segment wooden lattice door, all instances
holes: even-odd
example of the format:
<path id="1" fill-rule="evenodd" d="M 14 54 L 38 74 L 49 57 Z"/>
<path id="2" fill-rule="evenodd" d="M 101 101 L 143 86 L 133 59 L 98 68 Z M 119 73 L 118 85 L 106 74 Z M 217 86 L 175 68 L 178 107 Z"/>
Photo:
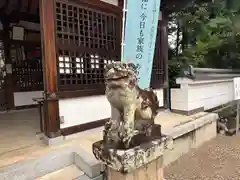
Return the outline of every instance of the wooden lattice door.
<path id="1" fill-rule="evenodd" d="M 56 33 L 58 57 L 58 83 L 60 91 L 81 91 L 81 95 L 90 95 L 104 93 L 104 75 L 103 77 L 104 67 L 109 63 L 120 60 L 120 45 L 121 27 L 120 29 L 121 13 L 122 13 L 120 8 L 107 5 L 101 6 L 97 6 L 90 3 L 80 1 L 76 3 L 72 1 L 67 2 L 59 0 L 56 1 Z"/>
<path id="2" fill-rule="evenodd" d="M 55 9 L 56 43 L 57 54 L 58 58 L 57 62 L 58 76 L 58 90 L 61 92 L 79 91 L 80 96 L 98 95 L 98 94 L 104 93 L 104 69 L 107 64 L 120 60 L 121 50 L 121 33 L 122 9 L 120 8 L 105 4 L 98 3 L 98 5 L 89 1 L 82 1 L 70 0 L 66 1 L 62 0 L 56 0 Z M 162 88 L 165 80 L 166 60 L 162 54 L 163 39 L 162 24 L 159 22 L 153 65 L 151 83 L 151 87 L 156 88 Z"/>

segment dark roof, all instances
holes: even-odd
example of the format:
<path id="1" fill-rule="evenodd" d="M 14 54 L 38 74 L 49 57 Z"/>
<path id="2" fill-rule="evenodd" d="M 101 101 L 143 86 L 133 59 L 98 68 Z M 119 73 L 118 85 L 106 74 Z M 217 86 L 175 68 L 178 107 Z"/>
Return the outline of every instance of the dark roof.
<path id="1" fill-rule="evenodd" d="M 222 69 L 204 68 L 195 68 L 191 66 L 189 66 L 189 68 L 185 70 L 183 70 L 182 75 L 179 77 L 186 77 L 194 80 L 195 81 L 209 80 L 226 79 L 231 79 L 236 77 L 240 77 L 240 70 L 236 69 Z"/>
<path id="2" fill-rule="evenodd" d="M 1 20 L 5 20 L 7 19 L 13 21 L 23 20 L 32 22 L 39 21 L 39 0 L 0 0 L 0 16 Z M 162 0 L 161 3 L 161 8 L 171 12 L 174 11 L 178 10 L 178 9 L 183 7 L 191 0 Z M 85 2 L 89 3 L 96 4 L 101 0 L 81 0 L 81 2 L 87 1 Z"/>
<path id="3" fill-rule="evenodd" d="M 34 22 L 39 22 L 40 19 L 39 14 L 39 0 L 0 0 L 0 20 L 8 20 L 12 22 L 13 21 L 18 21 L 20 20 Z M 115 6 L 108 3 L 102 2 L 99 0 L 72 0 L 72 2 L 77 1 L 75 2 L 79 2 L 82 4 L 90 5 L 99 7 L 101 9 L 113 9 L 114 6 L 116 10 L 120 12 L 121 8 L 119 6 L 119 9 Z"/>

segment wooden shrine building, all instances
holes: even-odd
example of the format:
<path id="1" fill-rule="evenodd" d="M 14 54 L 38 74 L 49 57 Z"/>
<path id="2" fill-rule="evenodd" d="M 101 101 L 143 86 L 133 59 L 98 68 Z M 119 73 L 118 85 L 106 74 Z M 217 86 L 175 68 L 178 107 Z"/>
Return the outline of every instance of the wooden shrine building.
<path id="1" fill-rule="evenodd" d="M 48 138 L 68 135 L 103 125 L 106 119 L 110 117 L 111 113 L 110 107 L 104 95 L 104 80 L 103 73 L 105 65 L 114 61 L 120 61 L 121 46 L 121 34 L 122 10 L 123 0 L 4 0 L 0 0 L 0 7 L 0 110 L 17 109 L 30 107 L 37 104 L 32 100 L 35 98 L 42 99 L 44 103 L 42 130 Z M 161 13 L 159 16 L 159 23 L 152 74 L 151 85 L 157 92 L 161 102 L 160 106 L 164 105 L 163 87 L 167 89 L 168 80 L 167 65 L 168 54 L 167 27 L 167 11 L 176 5 L 173 0 L 162 0 Z"/>

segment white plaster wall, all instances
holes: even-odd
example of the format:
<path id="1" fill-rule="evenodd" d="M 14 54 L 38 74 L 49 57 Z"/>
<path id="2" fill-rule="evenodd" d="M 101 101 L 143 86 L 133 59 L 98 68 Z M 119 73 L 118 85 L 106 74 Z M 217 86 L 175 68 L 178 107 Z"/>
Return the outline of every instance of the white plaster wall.
<path id="1" fill-rule="evenodd" d="M 76 98 L 59 100 L 59 111 L 60 117 L 65 122 L 61 124 L 61 129 L 82 124 L 91 122 L 103 119 L 108 118 L 111 116 L 111 107 L 108 101 L 105 96 L 106 95 L 103 95 L 99 96 L 92 96 Z M 163 90 L 159 88 L 156 92 L 159 99 L 159 105 L 163 107 Z"/>
<path id="2" fill-rule="evenodd" d="M 180 89 L 171 89 L 171 103 L 172 109 L 187 111 L 188 111 L 202 107 L 204 107 L 204 111 L 218 106 L 229 102 L 233 100 L 234 100 L 233 81 L 233 79 L 218 80 L 206 81 L 193 81 L 189 79 L 178 79 L 177 82 L 181 85 Z"/>
<path id="3" fill-rule="evenodd" d="M 188 102 L 187 104 L 188 98 L 188 92 L 186 90 L 182 89 L 171 89 L 171 108 L 177 110 L 189 111 L 188 110 Z"/>
<path id="4" fill-rule="evenodd" d="M 111 116 L 111 109 L 110 105 L 108 101 L 104 95 L 100 95 L 102 96 L 92 96 L 77 98 L 59 100 L 59 111 L 60 117 L 64 119 L 64 123 L 62 125 L 61 123 L 61 128 L 64 128 L 86 123 L 94 121 L 103 119 L 108 118 Z"/>
<path id="5" fill-rule="evenodd" d="M 14 105 L 17 106 L 32 105 L 37 103 L 32 100 L 34 98 L 38 98 L 43 96 L 43 91 L 30 91 L 28 92 L 14 92 Z"/>
<path id="6" fill-rule="evenodd" d="M 190 86 L 189 93 L 188 91 L 189 101 L 189 107 L 192 109 L 196 107 L 196 105 L 198 106 L 203 105 L 205 110 L 207 110 L 218 106 L 229 102 L 233 100 L 234 100 L 233 80 L 228 80 L 230 81 L 225 81 L 207 84 L 197 85 Z"/>
<path id="7" fill-rule="evenodd" d="M 159 106 L 162 107 L 164 104 L 164 98 L 163 93 L 163 89 L 162 89 L 153 90 L 156 92 L 159 102 Z"/>
<path id="8" fill-rule="evenodd" d="M 100 0 L 107 3 L 112 4 L 116 6 L 118 6 L 118 0 Z"/>

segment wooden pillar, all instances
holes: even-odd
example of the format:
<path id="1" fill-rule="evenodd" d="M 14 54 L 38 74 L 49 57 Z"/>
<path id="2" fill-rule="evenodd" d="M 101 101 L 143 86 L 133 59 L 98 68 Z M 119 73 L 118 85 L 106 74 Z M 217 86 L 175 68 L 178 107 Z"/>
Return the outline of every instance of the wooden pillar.
<path id="1" fill-rule="evenodd" d="M 55 20 L 54 22 L 55 16 L 55 0 L 41 0 L 39 1 L 41 33 L 42 49 L 43 75 L 44 79 L 44 90 L 45 94 L 44 111 L 44 131 L 45 135 L 49 138 L 53 138 L 61 135 L 60 130 L 59 109 L 58 100 L 56 100 L 57 84 L 57 59 L 56 50 L 55 33 L 56 35 L 55 26 Z"/>
<path id="2" fill-rule="evenodd" d="M 2 21 L 3 27 L 3 38 L 4 48 L 5 60 L 5 64 L 7 68 L 5 83 L 5 89 L 6 107 L 7 109 L 11 109 L 14 108 L 14 86 L 13 82 L 12 67 L 12 59 L 10 55 L 10 50 L 11 46 L 10 41 L 10 26 L 9 21 Z"/>

